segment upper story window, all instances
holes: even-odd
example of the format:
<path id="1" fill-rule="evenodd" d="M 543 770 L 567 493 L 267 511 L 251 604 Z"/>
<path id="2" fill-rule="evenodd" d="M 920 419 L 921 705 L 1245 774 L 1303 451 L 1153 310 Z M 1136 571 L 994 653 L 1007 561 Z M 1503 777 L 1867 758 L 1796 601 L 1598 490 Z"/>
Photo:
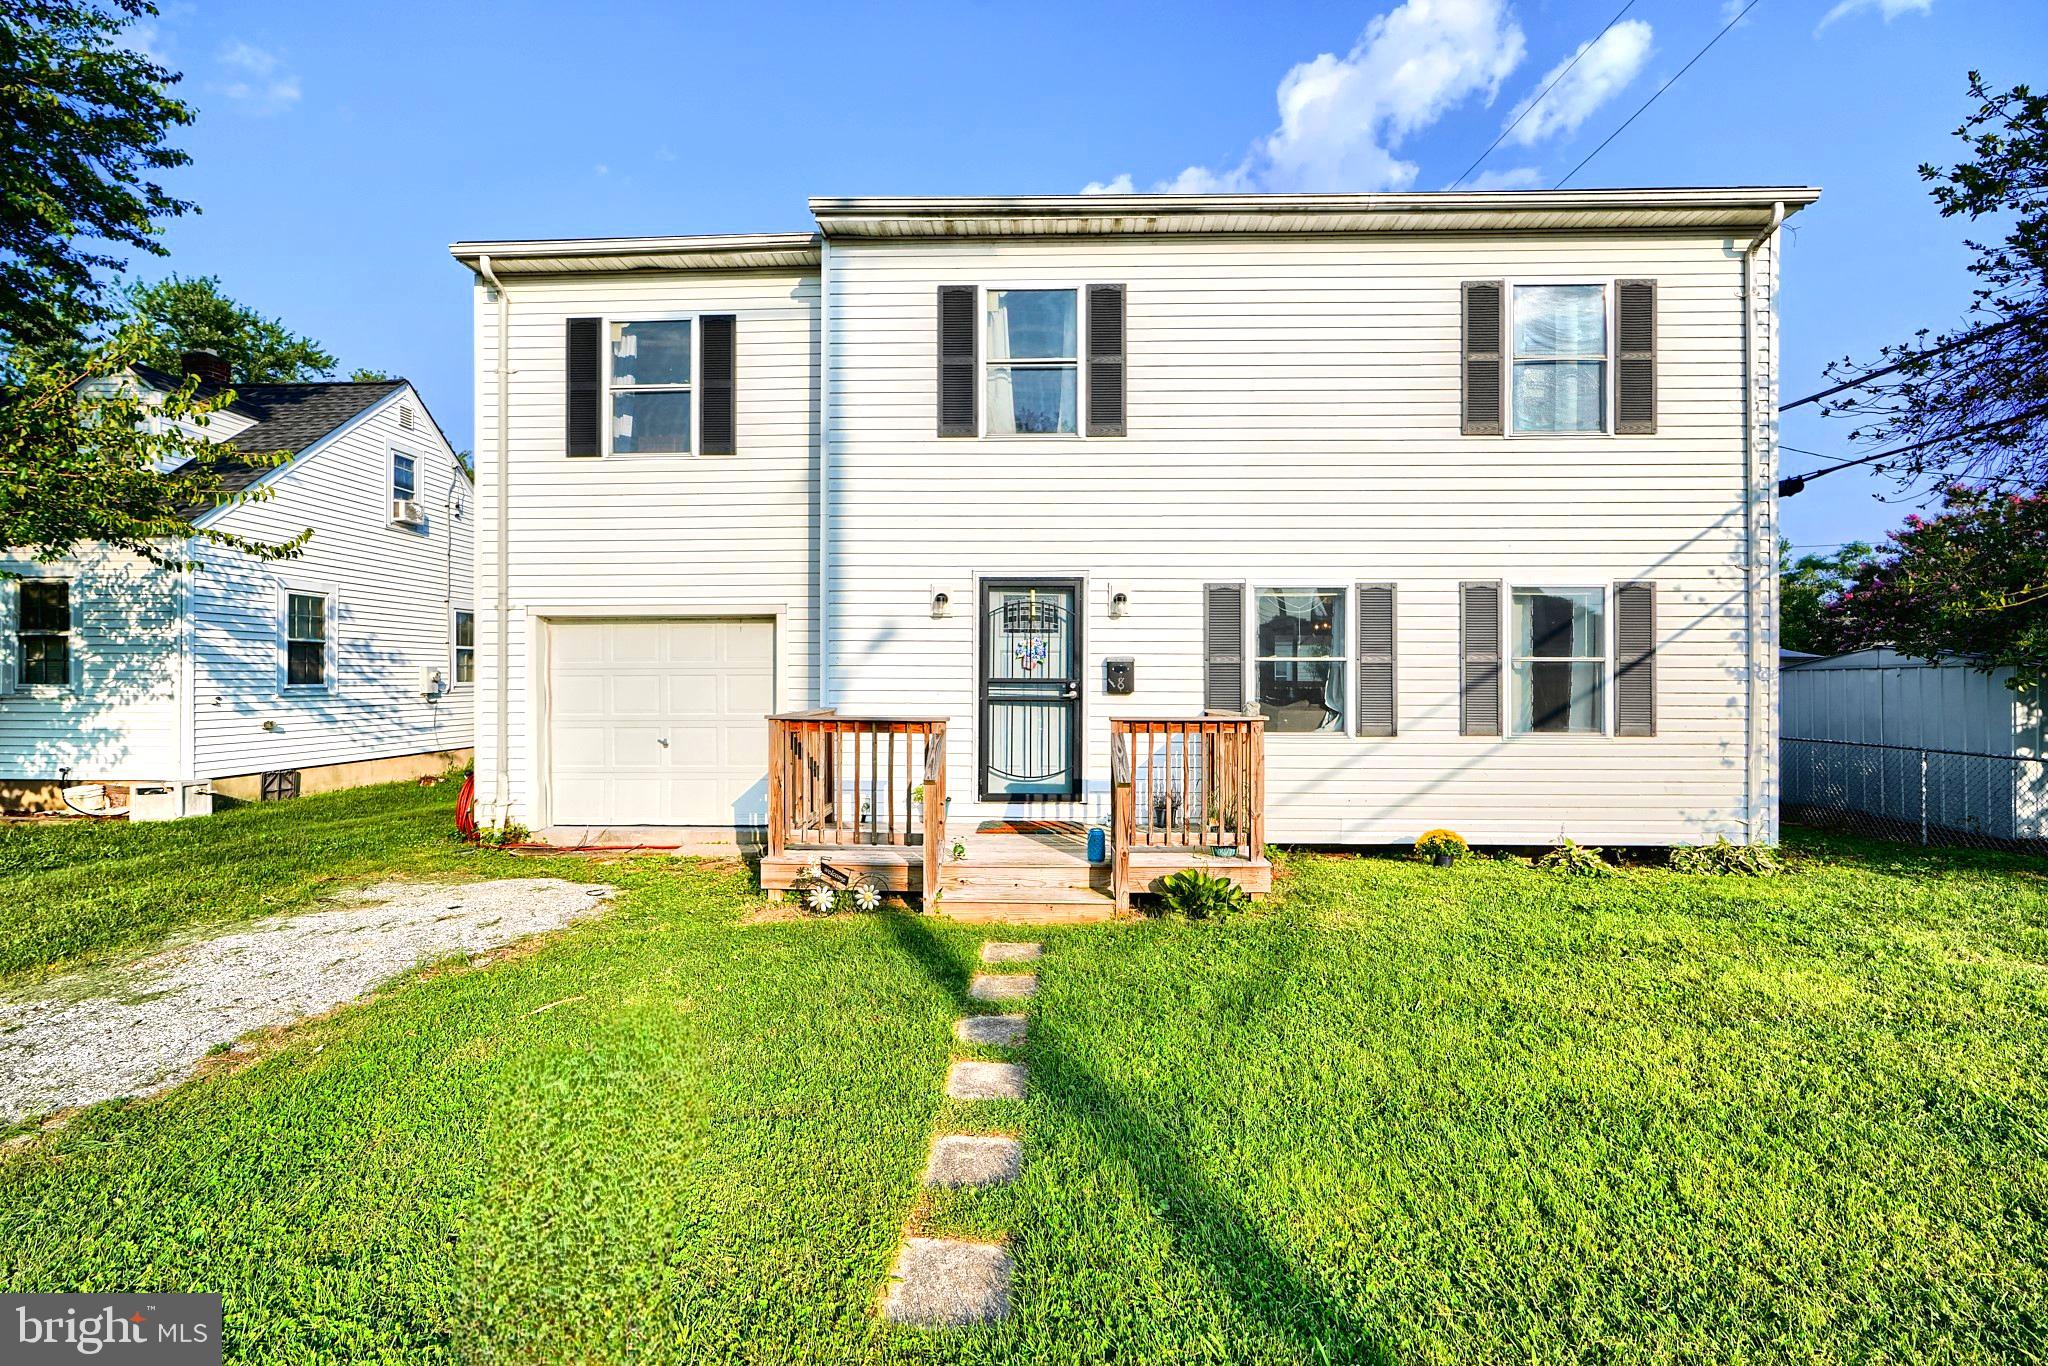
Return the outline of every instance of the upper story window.
<path id="1" fill-rule="evenodd" d="M 1515 733 L 1601 734 L 1605 731 L 1606 623 L 1604 590 L 1597 588 L 1517 588 L 1513 590 L 1511 708 Z"/>
<path id="2" fill-rule="evenodd" d="M 1346 731 L 1345 592 L 1341 589 L 1261 589 L 1256 592 L 1256 681 L 1258 706 L 1271 734 Z"/>
<path id="3" fill-rule="evenodd" d="M 319 593 L 293 591 L 286 593 L 285 630 L 285 683 L 288 688 L 325 688 L 329 681 L 329 598 Z"/>
<path id="4" fill-rule="evenodd" d="M 986 435 L 1076 434 L 1079 397 L 1078 330 L 1078 291 L 1070 289 L 987 289 L 985 293 L 987 343 L 985 373 Z"/>
<path id="5" fill-rule="evenodd" d="M 1511 394 L 1512 430 L 1517 433 L 1601 433 L 1607 430 L 1609 343 L 1607 291 L 1601 284 L 1537 284 L 1514 286 L 1511 308 L 1513 353 Z"/>
<path id="6" fill-rule="evenodd" d="M 68 686 L 71 675 L 71 641 L 72 620 L 68 581 L 56 579 L 23 579 L 19 585 L 17 633 L 21 684 L 31 686 Z"/>
<path id="7" fill-rule="evenodd" d="M 417 463 L 415 457 L 403 452 L 393 451 L 391 467 L 391 496 L 393 500 L 413 501 L 416 497 L 417 479 Z"/>
<path id="8" fill-rule="evenodd" d="M 610 449 L 611 453 L 686 454 L 692 451 L 693 353 L 693 322 L 687 319 L 611 322 L 609 348 Z"/>

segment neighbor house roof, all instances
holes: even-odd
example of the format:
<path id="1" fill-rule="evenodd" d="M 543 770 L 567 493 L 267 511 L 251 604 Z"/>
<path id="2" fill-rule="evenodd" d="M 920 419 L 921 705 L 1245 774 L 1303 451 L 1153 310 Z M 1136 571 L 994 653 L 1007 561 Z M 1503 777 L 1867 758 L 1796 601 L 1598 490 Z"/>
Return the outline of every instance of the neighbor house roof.
<path id="1" fill-rule="evenodd" d="M 280 384 L 232 384 L 234 396 L 228 410 L 255 421 L 223 443 L 228 449 L 256 455 L 297 455 L 409 383 L 403 379 L 371 381 L 322 381 Z M 215 465 L 226 493 L 242 492 L 277 467 L 275 463 L 239 461 L 230 456 Z M 138 379 L 156 389 L 178 389 L 184 378 L 136 363 L 130 367 Z M 224 388 L 202 380 L 196 387 L 198 397 L 213 397 Z"/>
<path id="2" fill-rule="evenodd" d="M 812 198 L 808 203 L 820 232 L 457 242 L 449 250 L 474 271 L 487 256 L 492 273 L 504 276 L 645 270 L 804 268 L 819 265 L 822 241 L 837 238 L 1046 237 L 1145 234 L 1275 235 L 1458 232 L 1716 231 L 1750 236 L 1770 228 L 1781 206 L 1786 215 L 1816 201 L 1819 189 L 1801 186 L 1760 187 L 1334 194 L 1212 195 L 1088 195 L 1025 197 Z"/>

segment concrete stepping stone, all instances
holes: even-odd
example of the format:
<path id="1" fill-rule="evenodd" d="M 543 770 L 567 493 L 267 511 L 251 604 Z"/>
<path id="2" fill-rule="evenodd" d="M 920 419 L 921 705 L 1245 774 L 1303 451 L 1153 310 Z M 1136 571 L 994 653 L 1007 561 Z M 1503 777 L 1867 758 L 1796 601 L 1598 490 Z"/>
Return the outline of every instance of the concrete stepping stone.
<path id="1" fill-rule="evenodd" d="M 947 1078 L 946 1093 L 951 1098 L 969 1100 L 1004 1099 L 1022 1099 L 1025 1093 L 1027 1070 L 1022 1064 L 973 1061 L 959 1061 L 952 1064 Z"/>
<path id="2" fill-rule="evenodd" d="M 892 1271 L 892 1281 L 883 1305 L 884 1316 L 893 1323 L 930 1327 L 961 1327 L 996 1321 L 1008 1316 L 1012 1265 L 1006 1250 L 996 1245 L 955 1240 L 912 1237 L 906 1240 Z"/>
<path id="3" fill-rule="evenodd" d="M 957 1021 L 954 1030 L 957 1039 L 964 1043 L 1009 1047 L 1021 1044 L 1026 1036 L 1027 1016 L 1020 1014 L 967 1016 Z"/>
<path id="4" fill-rule="evenodd" d="M 980 952 L 981 962 L 988 964 L 993 964 L 1036 961 L 1042 957 L 1042 944 L 1034 942 L 989 942 L 982 945 Z"/>
<path id="5" fill-rule="evenodd" d="M 1036 995 L 1037 975 L 1028 973 L 1017 974 L 976 974 L 970 983 L 969 996 L 973 999 L 983 1001 L 1026 999 Z"/>
<path id="6" fill-rule="evenodd" d="M 1002 1136 L 944 1135 L 935 1139 L 923 1178 L 924 1184 L 945 1187 L 976 1187 L 1006 1183 L 1015 1179 L 1021 1169 L 1021 1146 L 1016 1139 Z"/>

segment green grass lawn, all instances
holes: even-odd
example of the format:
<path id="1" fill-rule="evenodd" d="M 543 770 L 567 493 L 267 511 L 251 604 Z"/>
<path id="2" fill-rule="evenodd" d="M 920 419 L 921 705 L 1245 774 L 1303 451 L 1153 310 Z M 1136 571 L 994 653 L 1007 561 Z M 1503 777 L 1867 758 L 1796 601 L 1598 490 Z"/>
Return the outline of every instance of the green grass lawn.
<path id="1" fill-rule="evenodd" d="M 488 967 L 420 973 L 364 1005 L 302 1027 L 260 1061 L 144 1103 L 96 1108 L 0 1160 L 0 1282 L 8 1289 L 217 1289 L 227 1296 L 230 1355 L 248 1361 L 396 1359 L 1016 1362 L 1570 1359 L 2041 1360 L 2048 1352 L 2048 878 L 2018 859 L 1803 842 L 1791 875 L 1761 882 L 1639 871 L 1593 883 L 1487 862 L 1442 871 L 1385 859 L 1288 858 L 1280 899 L 1221 926 L 1165 921 L 1048 932 L 1025 1102 L 973 1108 L 943 1101 L 940 1087 L 979 933 L 906 914 L 746 924 L 758 902 L 743 872 L 653 859 L 609 866 L 472 854 L 445 841 L 448 793 L 384 788 L 152 830 L 0 830 L 0 910 L 15 971 L 140 946 L 153 933 L 304 903 L 339 877 L 564 874 L 625 889 L 608 914 Z M 993 1329 L 934 1334 L 882 1328 L 873 1308 L 906 1218 L 917 1231 L 1009 1237 L 1018 1265 L 1015 1316 Z M 1000 1191 L 930 1195 L 917 1185 L 930 1134 L 952 1127 L 1020 1129 L 1026 1173 Z M 179 889 L 180 905 L 160 909 L 129 880 Z M 45 947 L 24 955 L 12 941 L 17 915 Z M 22 917 L 25 891 L 51 904 Z"/>

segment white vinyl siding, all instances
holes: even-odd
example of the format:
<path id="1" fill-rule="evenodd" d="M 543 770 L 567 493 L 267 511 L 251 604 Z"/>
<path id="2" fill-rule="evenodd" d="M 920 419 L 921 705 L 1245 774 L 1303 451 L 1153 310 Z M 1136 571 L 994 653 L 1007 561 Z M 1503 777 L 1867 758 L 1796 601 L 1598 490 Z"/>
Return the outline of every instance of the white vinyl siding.
<path id="1" fill-rule="evenodd" d="M 816 442 L 817 276 L 797 270 L 508 279 L 514 388 L 511 395 L 510 726 L 508 753 L 514 820 L 538 830 L 551 822 L 539 754 L 545 734 L 546 622 L 583 617 L 744 615 L 779 617 L 776 656 L 780 705 L 792 709 L 813 706 L 815 556 L 818 512 L 813 501 Z M 637 457 L 588 461 L 564 457 L 565 320 L 572 317 L 641 318 L 735 315 L 737 454 L 711 461 Z M 495 500 L 497 303 L 481 287 L 474 292 L 478 356 L 478 564 L 471 599 L 478 614 L 474 707 L 478 720 L 479 799 L 489 810 L 497 761 Z"/>
<path id="2" fill-rule="evenodd" d="M 1318 586 L 1370 581 L 1397 585 L 1398 735 L 1371 739 L 1334 733 L 1273 736 L 1267 748 L 1269 830 L 1276 841 L 1394 842 L 1439 825 L 1488 842 L 1663 843 L 1744 835 L 1745 652 L 1744 339 L 1741 262 L 1719 235 L 1557 236 L 832 242 L 831 246 L 832 698 L 844 711 L 948 715 L 955 820 L 1002 813 L 1000 804 L 972 802 L 976 761 L 973 614 L 930 617 L 933 590 L 970 603 L 975 575 L 1086 576 L 1084 797 L 1069 813 L 1097 817 L 1107 807 L 1107 717 L 1198 714 L 1202 698 L 1202 583 Z M 1528 282 L 1654 278 L 1659 286 L 1659 432 L 1652 438 L 1532 433 L 1487 443 L 1460 437 L 1460 281 L 1491 278 Z M 1468 737 L 1457 734 L 1459 581 L 1583 584 L 1654 578 L 1659 590 L 1659 735 L 1621 744 L 1601 735 Z M 1064 286 L 1090 278 L 1127 282 L 1129 436 L 1109 448 L 1092 442 L 949 443 L 934 436 L 936 285 Z M 1136 659 L 1136 695 L 1110 698 L 1102 688 L 1104 658 Z M 1757 837 L 1776 836 L 1767 797 L 1772 752 L 1758 745 Z M 1765 247 L 1752 337 L 1763 364 L 1771 269 Z M 1758 545 L 1768 548 L 1768 457 L 1758 457 Z M 1127 616 L 1108 617 L 1109 586 L 1130 595 Z"/>

